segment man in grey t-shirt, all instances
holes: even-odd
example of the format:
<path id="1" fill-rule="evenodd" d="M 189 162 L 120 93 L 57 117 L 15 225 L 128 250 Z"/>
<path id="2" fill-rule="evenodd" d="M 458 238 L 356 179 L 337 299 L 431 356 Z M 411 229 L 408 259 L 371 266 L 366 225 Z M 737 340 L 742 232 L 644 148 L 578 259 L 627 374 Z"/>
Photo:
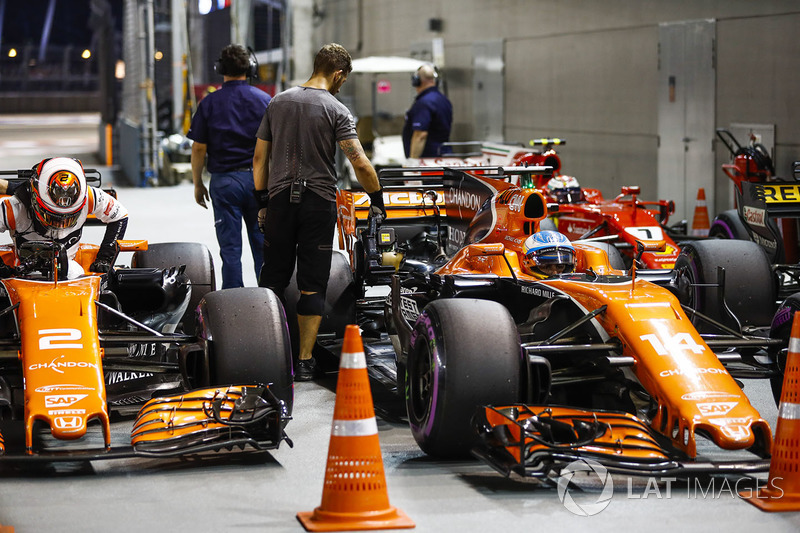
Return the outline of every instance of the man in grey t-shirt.
<path id="1" fill-rule="evenodd" d="M 257 141 L 253 161 L 256 196 L 262 208 L 258 216 L 264 232 L 264 261 L 258 285 L 271 288 L 282 300 L 297 262 L 297 282 L 300 295 L 297 305 L 299 339 L 298 360 L 295 369 L 295 380 L 303 381 L 313 379 L 315 363 L 312 353 L 323 312 L 332 254 L 332 245 L 336 221 L 336 201 L 335 147 L 337 143 L 354 167 L 357 179 L 368 193 L 373 207 L 385 217 L 381 187 L 374 169 L 365 154 L 356 134 L 353 118 L 346 107 L 335 97 L 352 69 L 352 61 L 348 52 L 338 44 L 329 44 L 322 47 L 315 57 L 313 73 L 307 82 L 277 95 L 271 100 L 257 133 Z"/>

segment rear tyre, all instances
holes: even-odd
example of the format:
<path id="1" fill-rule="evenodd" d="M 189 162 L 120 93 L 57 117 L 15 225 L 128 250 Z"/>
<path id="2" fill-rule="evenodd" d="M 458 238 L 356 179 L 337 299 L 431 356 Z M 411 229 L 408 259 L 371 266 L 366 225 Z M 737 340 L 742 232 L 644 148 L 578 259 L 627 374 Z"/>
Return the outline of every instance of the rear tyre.
<path id="1" fill-rule="evenodd" d="M 343 338 L 345 327 L 356 322 L 355 314 L 355 304 L 356 300 L 353 283 L 353 275 L 348 261 L 344 253 L 338 252 L 333 252 L 322 320 L 319 330 L 320 333 L 334 333 L 337 338 Z M 285 292 L 285 303 L 287 316 L 292 324 L 296 324 L 297 320 L 296 304 L 301 294 L 296 284 L 296 270 Z"/>
<path id="2" fill-rule="evenodd" d="M 745 225 L 742 221 L 737 209 L 732 209 L 721 213 L 715 218 L 709 229 L 709 237 L 712 238 L 726 239 L 751 240 Z"/>
<path id="3" fill-rule="evenodd" d="M 196 319 L 196 309 L 200 301 L 207 293 L 216 290 L 216 281 L 214 267 L 211 253 L 205 245 L 198 243 L 158 243 L 149 245 L 147 250 L 134 252 L 131 267 L 152 268 L 165 268 L 186 265 L 185 272 L 192 284 L 192 291 L 188 307 L 180 322 L 183 333 L 192 335 L 197 333 L 195 329 Z"/>
<path id="4" fill-rule="evenodd" d="M 584 243 L 603 250 L 604 250 L 608 256 L 609 264 L 612 268 L 620 270 L 627 270 L 627 267 L 620 252 L 616 247 L 609 243 L 594 241 Z"/>
<path id="5" fill-rule="evenodd" d="M 426 307 L 414 326 L 406 372 L 405 396 L 409 423 L 416 442 L 426 454 L 443 458 L 467 457 L 477 438 L 471 424 L 471 419 L 479 407 L 486 405 L 501 405 L 518 403 L 522 397 L 523 363 L 519 337 L 514 321 L 505 307 L 494 301 L 471 299 L 448 299 L 434 301 Z"/>
<path id="6" fill-rule="evenodd" d="M 682 303 L 723 324 L 734 326 L 729 317 L 718 304 L 721 289 L 715 286 L 696 286 L 707 284 L 714 285 L 718 283 L 717 266 L 725 268 L 725 302 L 743 326 L 766 326 L 772 322 L 778 288 L 767 258 L 761 247 L 751 241 L 733 240 L 706 240 L 685 243 L 675 265 L 678 298 Z M 701 323 L 702 328 L 706 331 L 706 325 Z"/>
<path id="7" fill-rule="evenodd" d="M 224 289 L 206 294 L 200 303 L 202 336 L 205 340 L 209 364 L 209 381 L 211 386 L 238 384 L 271 384 L 271 391 L 287 404 L 287 414 L 291 414 L 293 405 L 293 382 L 291 349 L 287 324 L 283 307 L 276 295 L 269 289 L 258 287 Z"/>

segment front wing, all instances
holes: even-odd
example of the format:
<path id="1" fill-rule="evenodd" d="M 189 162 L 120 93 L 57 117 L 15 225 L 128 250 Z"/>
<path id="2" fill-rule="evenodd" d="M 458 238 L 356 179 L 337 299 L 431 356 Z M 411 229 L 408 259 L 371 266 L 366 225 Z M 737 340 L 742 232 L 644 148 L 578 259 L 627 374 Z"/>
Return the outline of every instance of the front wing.
<path id="1" fill-rule="evenodd" d="M 719 474 L 746 474 L 769 471 L 769 459 L 729 462 L 701 461 L 693 460 L 661 443 L 662 438 L 650 429 L 643 421 L 628 413 L 608 411 L 595 411 L 569 407 L 521 405 L 499 407 L 485 406 L 477 412 L 473 422 L 480 438 L 472 453 L 507 477 L 513 473 L 523 477 L 545 478 L 552 472 L 558 472 L 572 462 L 583 459 L 592 459 L 605 467 L 612 473 L 647 476 Z"/>
<path id="2" fill-rule="evenodd" d="M 284 404 L 275 397 L 268 387 L 254 386 L 226 386 L 196 390 L 152 399 L 142 407 L 133 425 L 130 446 L 94 447 L 83 445 L 47 447 L 27 453 L 12 448 L 3 446 L 3 438 L 0 434 L 0 461 L 65 461 L 111 459 L 134 457 L 170 457 L 250 447 L 256 450 L 276 449 L 284 439 L 290 447 L 294 445 L 283 429 L 290 418 L 286 413 Z"/>

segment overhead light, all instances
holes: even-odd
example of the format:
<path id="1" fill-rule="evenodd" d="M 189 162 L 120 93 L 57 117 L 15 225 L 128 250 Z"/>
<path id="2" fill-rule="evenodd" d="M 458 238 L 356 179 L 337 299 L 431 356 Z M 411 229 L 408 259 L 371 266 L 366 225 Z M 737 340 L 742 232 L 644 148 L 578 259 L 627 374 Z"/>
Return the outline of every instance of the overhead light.
<path id="1" fill-rule="evenodd" d="M 8 52 L 8 56 L 9 58 L 13 58 L 17 56 L 17 51 L 15 48 L 11 48 Z"/>
<path id="2" fill-rule="evenodd" d="M 84 49 L 82 53 L 81 54 L 81 58 L 85 59 L 89 59 L 91 57 L 91 53 L 89 49 Z"/>

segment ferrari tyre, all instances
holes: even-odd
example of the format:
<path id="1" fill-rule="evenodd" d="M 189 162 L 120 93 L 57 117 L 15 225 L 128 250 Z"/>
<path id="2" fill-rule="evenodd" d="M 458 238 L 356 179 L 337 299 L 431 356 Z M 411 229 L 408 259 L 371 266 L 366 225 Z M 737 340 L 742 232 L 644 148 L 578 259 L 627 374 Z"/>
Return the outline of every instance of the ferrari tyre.
<path id="1" fill-rule="evenodd" d="M 324 309 L 319 331 L 321 333 L 334 333 L 338 339 L 343 337 L 346 326 L 355 323 L 355 305 L 356 299 L 353 287 L 353 275 L 348 260 L 342 252 L 334 251 L 332 256 L 330 273 L 326 292 Z M 296 323 L 296 305 L 300 296 L 300 292 L 297 285 L 295 272 L 285 292 L 285 299 L 286 313 L 292 323 Z"/>
<path id="2" fill-rule="evenodd" d="M 751 240 L 746 227 L 736 209 L 721 212 L 714 220 L 709 229 L 709 238 L 727 239 Z"/>
<path id="3" fill-rule="evenodd" d="M 180 322 L 183 332 L 187 334 L 196 334 L 196 308 L 203 297 L 208 293 L 216 290 L 216 281 L 213 260 L 210 252 L 206 246 L 201 243 L 162 243 L 150 244 L 147 250 L 134 252 L 131 267 L 152 268 L 164 268 L 185 265 L 185 272 L 192 284 L 192 291 L 188 307 Z"/>
<path id="4" fill-rule="evenodd" d="M 282 304 L 273 291 L 259 287 L 248 287 L 222 290 L 206 294 L 200 304 L 202 323 L 202 337 L 205 343 L 209 366 L 209 385 L 214 386 L 236 384 L 271 384 L 271 389 L 278 398 L 284 401 L 290 415 L 293 407 L 293 382 L 291 349 L 286 318 Z"/>
<path id="5" fill-rule="evenodd" d="M 680 302 L 717 321 L 730 326 L 734 325 L 719 304 L 722 289 L 716 286 L 718 279 L 717 266 L 725 268 L 725 301 L 742 326 L 764 326 L 771 323 L 777 295 L 776 281 L 767 258 L 761 247 L 751 241 L 710 239 L 685 243 L 675 264 L 676 278 Z"/>
<path id="6" fill-rule="evenodd" d="M 474 299 L 446 299 L 432 302 L 428 305 L 415 323 L 406 368 L 405 398 L 410 428 L 417 443 L 426 454 L 442 458 L 461 458 L 467 456 L 477 437 L 471 426 L 471 418 L 480 406 L 518 403 L 522 398 L 523 361 L 518 332 L 510 314 L 504 306 L 494 301 Z"/>

